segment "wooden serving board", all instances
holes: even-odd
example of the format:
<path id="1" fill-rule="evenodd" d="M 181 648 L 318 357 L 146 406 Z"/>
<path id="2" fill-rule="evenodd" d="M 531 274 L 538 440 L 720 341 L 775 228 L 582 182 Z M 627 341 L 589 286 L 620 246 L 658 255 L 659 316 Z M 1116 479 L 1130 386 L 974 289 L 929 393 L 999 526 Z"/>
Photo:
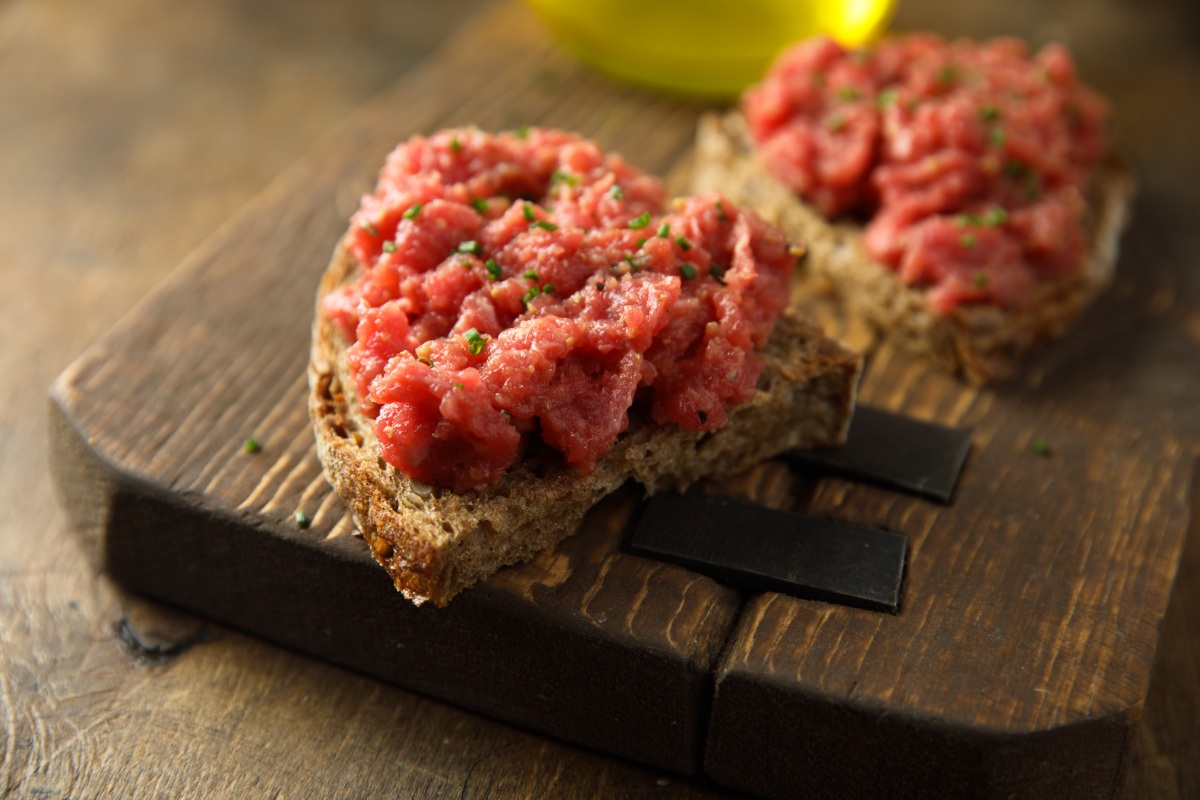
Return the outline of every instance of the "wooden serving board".
<path id="1" fill-rule="evenodd" d="M 136 590 L 349 667 L 560 738 L 685 774 L 703 772 L 721 784 L 772 796 L 1110 796 L 1115 790 L 1147 690 L 1150 669 L 1187 526 L 1200 426 L 1196 284 L 1156 248 L 1152 197 L 1127 238 L 1118 282 L 1071 336 L 1032 358 L 1015 381 L 998 389 L 972 389 L 915 364 L 816 305 L 830 329 L 870 352 L 861 399 L 920 418 L 973 428 L 974 447 L 951 506 L 838 479 L 805 477 L 773 462 L 720 489 L 769 505 L 903 532 L 911 542 L 900 612 L 892 615 L 767 594 L 746 596 L 686 570 L 622 553 L 622 536 L 640 496 L 631 488 L 597 506 L 580 532 L 528 564 L 507 569 L 440 609 L 413 607 L 396 594 L 321 475 L 305 409 L 305 367 L 315 284 L 349 216 L 391 147 L 411 134 L 469 122 L 493 129 L 528 123 L 579 130 L 649 172 L 682 174 L 700 107 L 613 85 L 561 56 L 522 7 L 505 4 L 461 31 L 428 64 L 361 111 L 195 252 L 169 281 L 65 371 L 52 390 L 53 469 L 73 522 L 98 563 Z M 302 531 L 292 519 L 303 508 L 313 523 Z M 250 455 L 241 446 L 252 435 L 263 449 Z M 1038 437 L 1050 446 L 1044 457 L 1030 447 Z"/>

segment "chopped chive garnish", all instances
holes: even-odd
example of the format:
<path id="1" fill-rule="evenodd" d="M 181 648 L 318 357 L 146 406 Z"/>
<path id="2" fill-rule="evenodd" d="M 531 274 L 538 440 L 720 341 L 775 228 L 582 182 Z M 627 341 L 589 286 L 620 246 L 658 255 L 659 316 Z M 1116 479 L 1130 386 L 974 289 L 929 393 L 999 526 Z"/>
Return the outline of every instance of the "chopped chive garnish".
<path id="1" fill-rule="evenodd" d="M 407 209 L 402 214 L 403 219 L 411 220 L 415 218 L 420 214 L 423 207 L 423 203 L 415 203 Z"/>
<path id="2" fill-rule="evenodd" d="M 636 245 L 640 248 L 644 246 L 647 240 L 643 237 L 636 239 Z"/>
<path id="3" fill-rule="evenodd" d="M 523 205 L 522 212 L 525 220 L 531 222 L 536 221 L 536 216 L 533 207 L 530 203 L 524 203 Z"/>
<path id="4" fill-rule="evenodd" d="M 488 275 L 492 280 L 499 280 L 503 275 L 502 269 L 494 259 L 488 259 L 485 264 L 485 268 Z"/>
<path id="5" fill-rule="evenodd" d="M 541 287 L 541 292 L 545 294 L 554 294 L 554 287 L 553 283 L 547 283 Z"/>
<path id="6" fill-rule="evenodd" d="M 624 192 L 620 185 L 615 184 L 609 189 L 609 194 L 613 199 L 620 200 L 624 199 Z"/>
<path id="7" fill-rule="evenodd" d="M 691 249 L 691 242 L 683 235 L 676 237 L 675 242 L 682 250 L 686 251 Z"/>
<path id="8" fill-rule="evenodd" d="M 481 353 L 488 339 L 480 335 L 477 329 L 473 328 L 466 331 L 463 335 L 467 342 L 469 347 L 469 351 L 471 355 L 477 355 Z"/>
<path id="9" fill-rule="evenodd" d="M 689 263 L 683 263 L 679 265 L 679 271 L 683 278 L 690 280 L 695 278 L 697 274 L 695 267 Z"/>
<path id="10" fill-rule="evenodd" d="M 522 297 L 522 301 L 523 305 L 528 306 L 529 303 L 541 293 L 541 290 L 536 286 L 532 286 Z"/>
<path id="11" fill-rule="evenodd" d="M 364 230 L 370 235 L 374 237 L 380 235 L 375 225 L 368 221 L 363 221 L 360 226 Z"/>
<path id="12" fill-rule="evenodd" d="M 824 124 L 827 129 L 836 132 L 841 130 L 845 127 L 846 123 L 845 117 L 841 113 L 836 113 L 826 117 Z"/>
<path id="13" fill-rule="evenodd" d="M 473 208 L 480 213 L 486 213 L 489 207 L 488 200 L 481 198 L 473 198 L 470 202 Z"/>
<path id="14" fill-rule="evenodd" d="M 944 65 L 937 71 L 936 78 L 937 83 L 944 86 L 948 84 L 954 80 L 955 74 L 954 66 L 949 65 Z"/>
<path id="15" fill-rule="evenodd" d="M 1002 147 L 1006 140 L 1006 133 L 1004 129 L 999 127 L 996 127 L 989 130 L 988 137 L 990 144 L 996 147 Z"/>
<path id="16" fill-rule="evenodd" d="M 525 279 L 534 280 L 536 281 L 538 279 L 538 275 L 536 271 L 532 269 L 528 269 L 522 275 Z"/>
<path id="17" fill-rule="evenodd" d="M 1031 449 L 1036 455 L 1045 457 L 1049 455 L 1050 451 L 1048 443 L 1042 438 L 1038 437 L 1033 439 L 1030 444 Z"/>
<path id="18" fill-rule="evenodd" d="M 538 220 L 533 223 L 532 227 L 540 228 L 549 231 L 556 231 L 559 227 L 557 225 L 546 220 Z"/>
<path id="19" fill-rule="evenodd" d="M 632 229 L 639 230 L 645 228 L 649 224 L 650 218 L 649 212 L 644 212 L 643 214 L 629 221 L 628 226 Z"/>
<path id="20" fill-rule="evenodd" d="M 392 253 L 396 252 L 396 245 L 394 241 L 389 240 L 382 243 L 382 247 L 383 251 L 388 253 Z"/>
<path id="21" fill-rule="evenodd" d="M 570 186 L 574 186 L 578 184 L 580 179 L 578 177 L 556 169 L 552 176 L 552 183 L 565 183 Z"/>
<path id="22" fill-rule="evenodd" d="M 294 521 L 296 526 L 300 529 L 307 529 L 310 524 L 310 520 L 307 514 L 304 510 L 297 510 L 294 515 Z"/>
<path id="23" fill-rule="evenodd" d="M 250 437 L 243 443 L 243 450 L 247 453 L 253 454 L 259 452 L 261 448 L 259 441 L 254 437 Z"/>
<path id="24" fill-rule="evenodd" d="M 984 272 L 977 272 L 972 276 L 972 281 L 975 286 L 981 288 L 987 286 L 990 281 L 989 275 Z"/>
<path id="25" fill-rule="evenodd" d="M 1010 160 L 1003 165 L 1003 170 L 1005 174 L 1011 177 L 1023 177 L 1033 173 L 1031 168 L 1021 162 Z"/>
<path id="26" fill-rule="evenodd" d="M 460 390 L 465 388 L 464 384 L 460 382 L 456 382 L 452 384 L 454 389 L 458 389 Z"/>
<path id="27" fill-rule="evenodd" d="M 972 234 L 964 234 L 961 238 L 961 245 L 965 248 L 973 248 L 977 242 L 976 236 Z"/>
<path id="28" fill-rule="evenodd" d="M 889 87 L 884 89 L 879 92 L 876 98 L 876 104 L 880 109 L 885 108 L 893 104 L 896 98 L 897 90 L 894 88 Z"/>
<path id="29" fill-rule="evenodd" d="M 669 224 L 664 222 L 657 230 L 657 236 L 664 238 L 669 238 L 670 234 L 670 228 Z"/>
<path id="30" fill-rule="evenodd" d="M 715 279 L 719 283 L 724 286 L 725 282 L 724 278 L 725 270 L 715 263 L 709 266 L 709 275 Z"/>
<path id="31" fill-rule="evenodd" d="M 986 213 L 983 218 L 983 224 L 989 227 L 998 227 L 1004 225 L 1008 219 L 1008 215 L 1005 209 L 1000 207 L 996 207 Z"/>
<path id="32" fill-rule="evenodd" d="M 527 139 L 531 131 L 531 126 L 527 124 L 517 127 L 514 132 L 517 137 L 521 139 Z"/>
<path id="33" fill-rule="evenodd" d="M 718 212 L 718 217 L 720 221 L 728 221 L 729 218 L 722 201 L 718 200 L 714 206 Z"/>
<path id="34" fill-rule="evenodd" d="M 457 249 L 459 253 L 480 255 L 482 252 L 482 247 L 476 240 L 468 240 L 460 243 Z"/>
<path id="35" fill-rule="evenodd" d="M 432 368 L 433 366 L 433 362 L 431 358 L 427 356 L 422 356 L 417 358 L 417 361 L 426 365 Z"/>
<path id="36" fill-rule="evenodd" d="M 861 94 L 857 88 L 851 85 L 844 85 L 837 90 L 837 96 L 839 100 L 846 101 L 852 101 L 860 99 Z"/>
<path id="37" fill-rule="evenodd" d="M 993 105 L 988 104 L 981 107 L 980 110 L 980 117 L 983 122 L 993 122 L 998 120 L 1002 117 L 1000 111 Z"/>
<path id="38" fill-rule="evenodd" d="M 454 135 L 451 140 L 450 144 L 450 148 L 452 153 L 457 154 L 461 152 L 462 148 L 462 144 L 458 136 Z"/>

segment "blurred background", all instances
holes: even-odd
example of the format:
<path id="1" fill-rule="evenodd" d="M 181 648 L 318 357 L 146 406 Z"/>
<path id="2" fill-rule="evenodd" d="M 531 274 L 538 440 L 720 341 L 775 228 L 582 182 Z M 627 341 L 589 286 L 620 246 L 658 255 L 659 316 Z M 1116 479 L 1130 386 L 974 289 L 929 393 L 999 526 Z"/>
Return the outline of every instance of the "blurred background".
<path id="1" fill-rule="evenodd" d="M 492 778 L 479 792 L 521 796 L 533 786 L 608 786 L 616 795 L 708 796 L 653 775 L 347 674 L 328 692 L 334 669 L 229 631 L 213 630 L 204 656 L 184 657 L 161 669 L 133 659 L 112 631 L 115 619 L 148 618 L 154 631 L 193 631 L 198 624 L 128 596 L 93 572 L 69 537 L 46 477 L 46 388 L 73 358 L 137 303 L 203 240 L 355 109 L 404 75 L 491 0 L 190 0 L 0 0 L 0 510 L 0 795 L 39 797 L 124 796 L 138 780 L 144 795 L 218 794 L 249 757 L 269 769 L 289 796 L 338 793 L 340 770 L 376 769 L 380 785 L 438 797 L 464 794 L 473 769 Z M 1084 79 L 1114 99 L 1122 147 L 1140 174 L 1144 196 L 1135 225 L 1159 225 L 1183 259 L 1200 253 L 1195 221 L 1200 203 L 1200 5 L 1193 0 L 899 0 L 890 22 L 893 30 L 933 29 L 951 36 L 1019 35 L 1036 44 L 1059 39 L 1072 47 Z M 1169 666 L 1180 676 L 1158 687 L 1147 711 L 1150 723 L 1130 765 L 1130 797 L 1200 797 L 1200 693 L 1200 644 L 1185 644 Z M 223 740 L 227 746 L 186 757 L 155 743 L 207 723 L 197 691 L 236 703 L 243 722 Z M 241 691 L 237 665 L 251 663 L 313 702 L 307 709 Z M 297 765 L 284 754 L 299 718 L 329 738 L 328 760 Z M 1200 643 L 1199 591 L 1174 608 L 1167 626 Z M 88 693 L 75 692 L 74 675 L 94 674 Z M 548 762 L 559 770 L 526 784 Z M 363 739 L 363 731 L 393 731 L 380 739 Z"/>

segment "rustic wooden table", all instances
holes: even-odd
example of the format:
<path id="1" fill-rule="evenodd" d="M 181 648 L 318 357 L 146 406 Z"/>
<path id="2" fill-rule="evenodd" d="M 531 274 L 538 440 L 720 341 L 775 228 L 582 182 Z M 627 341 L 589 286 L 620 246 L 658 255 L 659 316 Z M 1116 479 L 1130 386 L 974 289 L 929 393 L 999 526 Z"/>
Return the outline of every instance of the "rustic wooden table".
<path id="1" fill-rule="evenodd" d="M 728 792 L 571 747 L 389 686 L 129 595 L 92 569 L 68 530 L 47 478 L 46 388 L 60 370 L 182 261 L 201 241 L 356 107 L 405 73 L 484 2 L 460 0 L 438 3 L 203 0 L 186 5 L 154 0 L 13 0 L 0 6 L 0 370 L 0 609 L 0 790 L 13 797 L 229 796 L 724 797 Z M 1200 211 L 1200 14 L 1191 2 L 966 2 L 948 8 L 931 0 L 906 0 L 895 24 L 974 34 L 1011 33 L 1070 41 L 1086 76 L 1116 101 L 1125 149 L 1137 168 L 1155 218 L 1137 220 L 1161 232 L 1163 257 L 1200 264 L 1200 239 L 1190 227 Z M 1124 796 L 1134 798 L 1200 797 L 1200 550 L 1194 518 L 1140 730 L 1127 771 Z M 1200 355 L 1200 307 L 1176 313 Z M 1198 277 L 1190 271 L 1176 290 L 1194 299 Z"/>

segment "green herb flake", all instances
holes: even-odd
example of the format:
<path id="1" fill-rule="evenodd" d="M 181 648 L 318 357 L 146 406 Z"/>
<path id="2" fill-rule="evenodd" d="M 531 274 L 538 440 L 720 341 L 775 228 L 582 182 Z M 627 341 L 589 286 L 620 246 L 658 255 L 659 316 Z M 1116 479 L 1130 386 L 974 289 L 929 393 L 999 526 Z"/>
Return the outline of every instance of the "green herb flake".
<path id="1" fill-rule="evenodd" d="M 670 238 L 670 227 L 669 223 L 664 222 L 657 231 L 656 236 L 663 238 Z"/>
<path id="2" fill-rule="evenodd" d="M 683 263 L 679 265 L 679 271 L 683 278 L 689 280 L 694 279 L 697 274 L 696 268 L 691 263 Z"/>
<path id="3" fill-rule="evenodd" d="M 487 212 L 489 207 L 488 200 L 481 198 L 473 198 L 470 202 L 471 205 L 478 213 L 483 214 Z"/>
<path id="4" fill-rule="evenodd" d="M 616 200 L 620 200 L 624 199 L 624 194 L 623 190 L 619 184 L 615 184 L 610 187 L 609 193 L 610 197 Z"/>
<path id="5" fill-rule="evenodd" d="M 526 279 L 533 280 L 538 280 L 538 275 L 536 271 L 532 269 L 529 269 L 524 272 L 522 276 Z"/>
<path id="6" fill-rule="evenodd" d="M 897 94 L 897 90 L 892 87 L 881 90 L 876 97 L 876 106 L 881 109 L 886 108 L 894 104 Z"/>
<path id="7" fill-rule="evenodd" d="M 935 78 L 936 82 L 942 86 L 946 86 L 955 80 L 955 68 L 951 65 L 943 65 L 937 72 Z"/>
<path id="8" fill-rule="evenodd" d="M 721 200 L 716 201 L 714 206 L 718 212 L 718 219 L 723 222 L 729 221 L 729 217 Z"/>
<path id="9" fill-rule="evenodd" d="M 542 292 L 537 286 L 533 286 L 521 297 L 523 305 L 528 306 L 532 301 L 535 298 Z"/>
<path id="10" fill-rule="evenodd" d="M 975 286 L 979 288 L 986 287 L 990 282 L 990 276 L 985 272 L 977 272 L 972 276 L 972 281 Z"/>
<path id="11" fill-rule="evenodd" d="M 503 270 L 494 259 L 488 259 L 485 264 L 485 268 L 488 276 L 493 280 L 500 280 L 503 275 Z"/>
<path id="12" fill-rule="evenodd" d="M 423 203 L 415 203 L 403 212 L 402 217 L 403 219 L 410 220 L 415 219 L 421 212 L 423 207 Z"/>
<path id="13" fill-rule="evenodd" d="M 995 207 L 987 212 L 983 218 L 983 224 L 988 227 L 993 228 L 999 227 L 1005 224 L 1008 220 L 1008 215 L 1005 209 L 1001 207 Z"/>
<path id="14" fill-rule="evenodd" d="M 824 126 L 829 130 L 835 132 L 840 131 L 846 127 L 846 119 L 841 113 L 835 113 L 828 116 L 824 121 Z"/>
<path id="15" fill-rule="evenodd" d="M 302 509 L 295 512 L 294 517 L 295 525 L 301 530 L 306 529 L 311 525 L 310 520 L 306 512 Z"/>
<path id="16" fill-rule="evenodd" d="M 1036 437 L 1030 441 L 1030 449 L 1037 455 L 1043 457 L 1049 456 L 1050 452 L 1050 448 L 1047 442 L 1043 439 L 1039 437 Z"/>
<path id="17" fill-rule="evenodd" d="M 479 355 L 482 351 L 488 340 L 485 336 L 484 338 L 474 327 L 463 334 L 464 337 L 468 344 L 470 355 Z"/>
<path id="18" fill-rule="evenodd" d="M 387 253 L 392 253 L 396 252 L 397 247 L 395 241 L 388 240 L 383 243 L 382 246 L 383 251 Z"/>
<path id="19" fill-rule="evenodd" d="M 1005 162 L 1002 169 L 1006 176 L 1020 178 L 1032 174 L 1031 168 L 1020 162 L 1014 160 L 1010 160 Z"/>
<path id="20" fill-rule="evenodd" d="M 514 133 L 518 139 L 527 139 L 532 129 L 530 125 L 526 124 L 527 125 L 522 125 L 515 129 Z"/>
<path id="21" fill-rule="evenodd" d="M 456 389 L 461 390 L 465 388 L 464 384 L 460 382 L 457 382 L 453 383 L 453 388 Z"/>
<path id="22" fill-rule="evenodd" d="M 1001 147 L 1005 144 L 1007 137 L 1005 130 L 1000 127 L 991 128 L 988 134 L 988 139 L 990 144 L 995 147 Z"/>
<path id="23" fill-rule="evenodd" d="M 372 237 L 377 237 L 379 234 L 378 230 L 375 225 L 368 221 L 364 221 L 359 226 Z"/>
<path id="24" fill-rule="evenodd" d="M 647 240 L 645 237 L 636 239 L 636 245 L 640 248 L 644 246 Z"/>
<path id="25" fill-rule="evenodd" d="M 716 280 L 722 286 L 726 285 L 724 278 L 725 270 L 715 263 L 709 266 L 708 274 Z"/>
<path id="26" fill-rule="evenodd" d="M 251 454 L 258 453 L 261 449 L 259 441 L 254 437 L 250 437 L 243 443 L 243 450 L 247 453 Z"/>
<path id="27" fill-rule="evenodd" d="M 977 237 L 973 234 L 964 234 L 960 240 L 962 247 L 969 249 L 975 247 L 977 243 Z"/>
<path id="28" fill-rule="evenodd" d="M 461 153 L 462 149 L 462 143 L 458 136 L 454 135 L 451 140 L 450 145 L 450 149 L 452 153 L 457 154 Z"/>
<path id="29" fill-rule="evenodd" d="M 533 223 L 532 227 L 536 227 L 548 231 L 556 231 L 559 226 L 546 220 L 538 220 Z"/>
<path id="30" fill-rule="evenodd" d="M 478 255 L 482 253 L 482 247 L 476 240 L 468 240 L 460 243 L 457 249 L 459 253 Z"/>
<path id="31" fill-rule="evenodd" d="M 998 121 L 1001 117 L 1000 111 L 994 105 L 988 104 L 981 107 L 979 114 L 981 120 L 985 122 L 993 122 Z"/>
<path id="32" fill-rule="evenodd" d="M 838 88 L 837 93 L 837 98 L 844 102 L 852 102 L 860 99 L 862 95 L 858 88 L 852 85 L 845 85 Z"/>
<path id="33" fill-rule="evenodd" d="M 691 242 L 683 235 L 676 237 L 675 242 L 682 250 L 687 251 L 691 249 Z"/>
<path id="34" fill-rule="evenodd" d="M 644 212 L 643 214 L 629 221 L 628 226 L 629 228 L 637 230 L 643 229 L 649 225 L 650 219 L 650 212 Z"/>
<path id="35" fill-rule="evenodd" d="M 524 219 L 529 222 L 533 222 L 537 219 L 533 207 L 530 203 L 524 203 L 523 206 L 522 211 Z"/>
<path id="36" fill-rule="evenodd" d="M 553 283 L 547 283 L 541 287 L 541 292 L 544 294 L 553 294 L 555 290 Z"/>
<path id="37" fill-rule="evenodd" d="M 1026 198 L 1031 201 L 1036 200 L 1041 196 L 1042 192 L 1041 179 L 1036 173 L 1031 172 L 1026 184 L 1024 192 Z"/>
<path id="38" fill-rule="evenodd" d="M 557 184 L 564 183 L 569 186 L 574 186 L 578 185 L 580 181 L 579 177 L 570 174 L 560 170 L 555 170 L 552 176 L 552 183 Z"/>

